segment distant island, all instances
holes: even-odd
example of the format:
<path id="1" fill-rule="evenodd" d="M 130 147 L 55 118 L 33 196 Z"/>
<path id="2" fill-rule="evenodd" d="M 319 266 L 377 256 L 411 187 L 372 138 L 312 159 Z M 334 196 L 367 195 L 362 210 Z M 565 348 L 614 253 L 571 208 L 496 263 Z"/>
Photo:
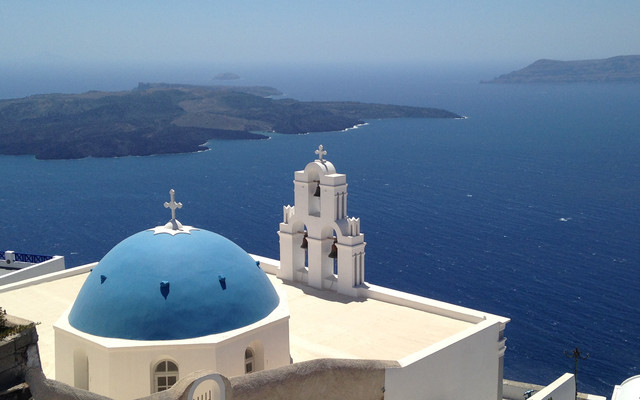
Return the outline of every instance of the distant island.
<path id="1" fill-rule="evenodd" d="M 240 79 L 240 76 L 234 73 L 230 72 L 225 72 L 223 73 L 219 73 L 213 78 L 216 80 L 235 80 Z"/>
<path id="2" fill-rule="evenodd" d="M 498 77 L 489 81 L 483 81 L 483 83 L 564 83 L 587 82 L 640 82 L 640 55 L 632 55 L 628 56 L 620 56 L 604 59 L 572 61 L 562 61 L 543 59 L 539 60 L 524 68 Z"/>
<path id="3" fill-rule="evenodd" d="M 206 150 L 205 143 L 212 139 L 266 139 L 267 135 L 259 132 L 275 132 L 285 134 L 344 130 L 364 123 L 365 119 L 404 118 L 462 118 L 456 114 L 442 109 L 347 102 L 303 102 L 291 99 L 275 99 L 270 97 L 282 95 L 279 91 L 270 87 L 201 86 L 174 84 L 157 84 L 141 83 L 131 91 L 111 92 L 92 91 L 81 94 L 55 94 L 35 95 L 20 99 L 0 100 L 0 155 L 34 155 L 39 159 L 72 159 L 88 157 L 108 157 L 182 153 Z"/>

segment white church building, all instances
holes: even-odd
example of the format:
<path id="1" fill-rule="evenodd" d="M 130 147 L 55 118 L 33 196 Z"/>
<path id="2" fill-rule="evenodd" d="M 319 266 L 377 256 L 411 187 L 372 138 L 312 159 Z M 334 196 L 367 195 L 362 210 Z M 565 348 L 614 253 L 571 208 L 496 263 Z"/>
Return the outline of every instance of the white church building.
<path id="1" fill-rule="evenodd" d="M 202 370 L 214 370 L 225 375 L 234 376 L 264 368 L 265 359 L 270 369 L 289 364 L 288 309 L 265 274 L 248 254 L 229 240 L 212 232 L 183 225 L 175 218 L 175 209 L 182 206 L 175 201 L 171 190 L 172 219 L 165 225 L 141 232 L 126 239 L 113 248 L 88 275 L 71 308 L 63 313 L 54 326 L 56 380 L 115 398 L 133 398 L 168 389 L 176 383 L 181 373 Z"/>
<path id="2" fill-rule="evenodd" d="M 212 371 L 225 377 L 258 376 L 303 362 L 314 364 L 318 360 L 385 360 L 381 381 L 367 388 L 385 399 L 475 399 L 498 400 L 504 398 L 503 387 L 504 331 L 509 319 L 502 317 L 370 284 L 365 279 L 365 243 L 359 219 L 347 216 L 347 179 L 325 158 L 326 152 L 321 145 L 315 152 L 318 157 L 294 174 L 294 205 L 284 206 L 279 231 L 280 261 L 248 254 L 229 240 L 211 231 L 181 224 L 175 217 L 182 204 L 175 201 L 173 190 L 164 206 L 172 211 L 168 224 L 144 230 L 125 239 L 96 263 L 42 276 L 0 290 L 0 303 L 10 313 L 42 323 L 38 326 L 40 352 L 44 371 L 49 378 L 115 399 L 139 398 L 168 389 L 185 376 L 197 371 Z M 224 399 L 229 390 L 217 380 L 205 395 L 196 398 Z M 565 389 L 574 383 L 570 377 L 557 384 Z"/>

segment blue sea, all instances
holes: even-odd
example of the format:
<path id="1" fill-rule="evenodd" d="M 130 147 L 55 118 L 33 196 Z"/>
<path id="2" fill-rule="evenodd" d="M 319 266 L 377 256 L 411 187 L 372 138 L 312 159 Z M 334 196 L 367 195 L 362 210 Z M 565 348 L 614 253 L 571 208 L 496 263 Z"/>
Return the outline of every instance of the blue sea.
<path id="1" fill-rule="evenodd" d="M 0 98 L 19 97 L 36 93 L 131 89 L 141 80 L 205 84 L 270 85 L 299 100 L 352 100 L 444 108 L 468 117 L 461 120 L 414 119 L 374 120 L 349 131 L 290 136 L 274 134 L 269 141 L 211 141 L 209 151 L 193 154 L 56 161 L 40 161 L 28 156 L 0 156 L 1 250 L 64 255 L 70 267 L 96 261 L 121 240 L 141 230 L 165 223 L 171 215 L 163 206 L 172 187 L 184 207 L 177 212 L 180 222 L 218 232 L 252 253 L 278 258 L 278 227 L 284 205 L 293 203 L 293 174 L 315 158 L 314 150 L 322 143 L 339 173 L 346 173 L 349 186 L 349 215 L 359 217 L 367 245 L 366 281 L 508 317 L 505 378 L 547 384 L 565 372 L 573 372 L 574 362 L 564 354 L 577 347 L 590 357 L 578 364 L 579 390 L 610 397 L 614 385 L 640 372 L 640 122 L 640 85 L 604 84 L 537 85 L 486 85 L 478 82 L 509 71 L 498 68 L 426 68 L 393 66 L 381 68 L 341 67 L 240 69 L 241 80 L 229 82 L 211 81 L 216 72 L 206 68 L 46 71 L 4 70 Z"/>

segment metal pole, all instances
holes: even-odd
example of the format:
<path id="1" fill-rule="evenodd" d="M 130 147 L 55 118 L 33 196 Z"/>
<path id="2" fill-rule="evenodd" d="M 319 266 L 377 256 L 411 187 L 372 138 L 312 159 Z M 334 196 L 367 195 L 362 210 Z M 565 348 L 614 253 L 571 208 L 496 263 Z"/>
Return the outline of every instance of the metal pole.
<path id="1" fill-rule="evenodd" d="M 590 355 L 588 353 L 585 355 L 582 354 L 576 346 L 575 350 L 574 350 L 570 352 L 565 350 L 564 353 L 566 357 L 575 359 L 574 360 L 574 369 L 575 391 L 575 396 L 576 400 L 577 400 L 578 390 L 578 381 L 577 377 L 578 371 L 578 360 L 583 359 L 581 360 L 585 360 L 588 359 Z"/>

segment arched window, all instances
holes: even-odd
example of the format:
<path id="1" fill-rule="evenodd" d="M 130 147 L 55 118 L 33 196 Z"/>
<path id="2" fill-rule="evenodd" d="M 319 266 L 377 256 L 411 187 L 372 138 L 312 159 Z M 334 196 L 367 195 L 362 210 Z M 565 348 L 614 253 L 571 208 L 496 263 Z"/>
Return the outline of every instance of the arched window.
<path id="1" fill-rule="evenodd" d="M 334 229 L 333 234 L 333 243 L 331 247 L 330 252 L 327 256 L 332 259 L 333 263 L 333 274 L 338 277 L 338 250 L 336 245 L 337 241 L 337 234 Z"/>
<path id="2" fill-rule="evenodd" d="M 301 247 L 304 251 L 304 269 L 305 267 L 308 271 L 308 239 L 307 241 L 308 235 L 308 231 L 306 225 L 304 227 L 304 234 L 300 248 Z"/>
<path id="3" fill-rule="evenodd" d="M 255 370 L 254 365 L 255 359 L 254 354 L 255 354 L 253 350 L 249 347 L 247 347 L 245 351 L 245 373 L 248 374 L 254 371 Z"/>
<path id="4" fill-rule="evenodd" d="M 178 368 L 177 364 L 168 360 L 164 360 L 155 365 L 154 372 L 154 392 L 158 392 L 166 390 L 173 386 L 177 382 L 179 375 Z"/>

